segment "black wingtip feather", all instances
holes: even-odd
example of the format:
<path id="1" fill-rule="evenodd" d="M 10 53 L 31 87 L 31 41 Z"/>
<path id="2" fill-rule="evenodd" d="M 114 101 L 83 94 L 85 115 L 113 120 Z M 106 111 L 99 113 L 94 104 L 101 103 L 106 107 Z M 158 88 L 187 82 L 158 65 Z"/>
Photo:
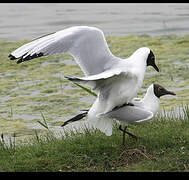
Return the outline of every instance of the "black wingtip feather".
<path id="1" fill-rule="evenodd" d="M 79 79 L 78 78 L 69 76 L 64 76 L 65 78 L 71 81 L 75 81 Z"/>
<path id="2" fill-rule="evenodd" d="M 25 61 L 28 61 L 33 59 L 36 58 L 43 56 L 44 56 L 44 54 L 40 52 L 41 53 L 35 54 L 31 55 L 33 56 L 27 55 L 27 56 L 23 58 L 23 56 L 25 56 L 24 54 L 17 62 L 17 64 L 19 64 Z"/>
<path id="3" fill-rule="evenodd" d="M 23 62 L 23 59 L 22 58 L 20 59 L 15 63 L 19 64 Z"/>
<path id="4" fill-rule="evenodd" d="M 70 119 L 64 122 L 65 123 L 60 126 L 63 127 L 68 124 L 72 122 L 78 121 L 79 120 L 85 117 L 86 117 L 87 113 L 88 115 L 88 109 L 87 112 L 82 113 L 77 115 Z"/>
<path id="5" fill-rule="evenodd" d="M 63 76 L 67 79 L 69 80 L 73 77 L 68 76 Z"/>
<path id="6" fill-rule="evenodd" d="M 8 56 L 10 60 L 13 60 L 18 59 L 16 57 L 11 54 L 8 55 L 10 56 Z"/>

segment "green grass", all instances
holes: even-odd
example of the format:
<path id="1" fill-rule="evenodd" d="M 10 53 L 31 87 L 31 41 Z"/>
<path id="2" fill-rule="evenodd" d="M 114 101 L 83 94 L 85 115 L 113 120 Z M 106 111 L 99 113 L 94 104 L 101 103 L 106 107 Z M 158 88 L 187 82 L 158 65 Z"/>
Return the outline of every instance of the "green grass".
<path id="1" fill-rule="evenodd" d="M 141 138 L 137 141 L 127 137 L 126 149 L 121 146 L 122 140 L 122 134 L 115 126 L 111 138 L 98 131 L 92 132 L 86 130 L 86 134 L 73 134 L 61 139 L 55 138 L 51 133 L 55 128 L 60 126 L 64 121 L 78 113 L 80 109 L 88 109 L 91 105 L 93 101 L 90 94 L 74 84 L 63 78 L 63 75 L 67 75 L 84 76 L 77 64 L 66 64 L 64 59 L 69 59 L 70 62 L 74 62 L 73 58 L 68 54 L 62 55 L 53 55 L 46 57 L 42 57 L 34 60 L 19 64 L 8 59 L 8 55 L 15 49 L 29 41 L 29 40 L 14 42 L 0 41 L 0 60 L 1 64 L 0 81 L 0 134 L 2 134 L 0 149 L 0 171 L 188 171 L 189 167 L 189 146 L 188 142 L 189 122 L 187 118 L 183 120 L 171 118 L 162 118 L 158 117 L 152 121 L 138 126 L 130 125 L 129 130 Z M 148 67 L 142 88 L 137 96 L 142 98 L 148 86 L 153 83 L 158 83 L 166 88 L 176 92 L 177 96 L 166 96 L 161 98 L 160 111 L 163 109 L 167 112 L 173 108 L 184 105 L 188 105 L 189 99 L 189 35 L 180 36 L 174 35 L 168 35 L 152 37 L 145 35 L 138 36 L 134 35 L 128 35 L 119 37 L 106 37 L 109 46 L 113 54 L 119 57 L 126 58 L 132 54 L 137 49 L 143 46 L 146 46 L 152 49 L 156 57 L 156 61 L 160 69 L 160 73 L 155 72 L 152 67 Z M 7 140 L 12 147 L 8 147 L 3 140 Z M 48 126 L 50 132 L 45 129 L 44 125 Z M 50 64 L 44 64 L 45 61 Z"/>
<path id="2" fill-rule="evenodd" d="M 54 137 L 51 132 L 45 135 L 38 135 L 38 134 L 25 145 L 15 145 L 13 140 L 11 144 L 11 147 L 7 148 L 1 138 L 0 155 L 0 171 L 12 172 L 16 172 L 20 171 L 25 172 L 47 172 L 45 171 L 55 172 L 59 171 L 66 172 L 74 171 L 81 172 L 123 172 L 139 171 L 152 172 L 188 172 L 189 168 L 189 110 L 183 120 L 171 118 L 169 120 L 158 117 L 152 121 L 137 125 L 129 125 L 129 131 L 140 137 L 137 141 L 127 136 L 126 139 L 126 147 L 122 147 L 122 134 L 117 125 L 114 126 L 113 135 L 109 137 L 97 130 L 93 131 L 86 129 L 86 133 L 73 133 L 59 139 Z"/>

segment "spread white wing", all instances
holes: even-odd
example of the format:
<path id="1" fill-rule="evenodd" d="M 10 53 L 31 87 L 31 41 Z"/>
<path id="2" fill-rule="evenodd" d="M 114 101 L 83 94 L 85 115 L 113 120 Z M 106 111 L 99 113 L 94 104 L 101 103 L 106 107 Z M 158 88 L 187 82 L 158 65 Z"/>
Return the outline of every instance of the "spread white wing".
<path id="1" fill-rule="evenodd" d="M 151 112 L 141 108 L 133 106 L 127 106 L 120 108 L 116 110 L 114 110 L 106 114 L 106 116 L 111 117 L 109 118 L 114 118 L 120 121 L 122 121 L 126 123 L 137 123 L 145 121 L 147 121 L 153 118 L 154 114 Z"/>
<path id="2" fill-rule="evenodd" d="M 85 75 L 92 75 L 100 73 L 106 70 L 105 67 L 109 65 L 114 63 L 114 55 L 110 51 L 104 36 L 103 32 L 99 29 L 94 27 L 82 26 L 76 26 L 74 27 L 68 28 L 48 35 L 44 36 L 24 45 L 12 52 L 9 56 L 11 60 L 18 59 L 17 63 L 19 63 L 43 56 L 46 56 L 52 54 L 60 54 L 69 53 L 73 56 Z"/>

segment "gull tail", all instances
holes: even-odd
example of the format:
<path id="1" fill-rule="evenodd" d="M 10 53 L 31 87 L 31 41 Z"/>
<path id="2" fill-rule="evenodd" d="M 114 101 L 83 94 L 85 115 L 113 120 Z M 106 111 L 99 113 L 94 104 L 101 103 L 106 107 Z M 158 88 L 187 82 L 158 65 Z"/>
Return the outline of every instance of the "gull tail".
<path id="1" fill-rule="evenodd" d="M 87 116 L 88 112 L 88 110 L 85 111 L 87 112 L 81 113 L 68 120 L 64 122 L 61 126 L 62 127 L 68 124 L 79 120 Z"/>
<path id="2" fill-rule="evenodd" d="M 93 127 L 98 129 L 102 132 L 106 134 L 106 136 L 111 136 L 112 134 L 113 123 L 114 123 L 113 119 L 111 119 L 107 117 L 98 117 L 98 118 L 91 120 L 87 121 L 91 123 Z"/>

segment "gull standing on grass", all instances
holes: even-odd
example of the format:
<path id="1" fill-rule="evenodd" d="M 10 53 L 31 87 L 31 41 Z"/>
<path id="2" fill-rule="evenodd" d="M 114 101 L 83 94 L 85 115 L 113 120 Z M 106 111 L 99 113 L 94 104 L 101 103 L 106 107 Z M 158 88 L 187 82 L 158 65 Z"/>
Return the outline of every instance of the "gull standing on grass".
<path id="1" fill-rule="evenodd" d="M 123 106 L 123 104 L 129 104 L 132 99 L 136 96 L 139 90 L 142 85 L 147 65 L 148 66 L 153 66 L 155 70 L 159 72 L 159 70 L 155 63 L 155 57 L 153 53 L 149 48 L 145 47 L 140 48 L 134 52 L 131 56 L 126 59 L 122 59 L 112 54 L 109 48 L 103 33 L 101 30 L 95 27 L 81 26 L 75 26 L 38 38 L 33 41 L 22 46 L 11 53 L 8 57 L 12 60 L 18 59 L 17 64 L 36 58 L 53 54 L 60 54 L 69 53 L 73 56 L 85 75 L 85 78 L 67 77 L 69 80 L 89 85 L 98 92 L 98 96 L 88 113 L 88 118 L 92 121 L 99 127 L 103 123 L 110 127 L 112 126 L 112 122 L 105 119 L 99 118 L 99 115 L 107 113 L 116 107 Z M 111 135 L 111 129 L 107 129 L 99 128 L 107 135 Z"/>
<path id="2" fill-rule="evenodd" d="M 160 99 L 161 96 L 168 95 L 176 95 L 175 93 L 167 90 L 165 88 L 158 84 L 151 84 L 148 88 L 144 98 L 135 98 L 130 102 L 135 106 L 126 105 L 122 107 L 119 107 L 115 108 L 111 111 L 103 115 L 105 117 L 111 118 L 117 120 L 122 124 L 136 123 L 137 124 L 148 121 L 154 118 L 157 113 L 159 109 Z M 65 122 L 62 126 L 62 127 L 66 125 L 75 121 L 77 121 L 87 116 L 88 112 L 87 109 L 85 113 L 81 113 Z M 119 129 L 124 132 L 123 133 L 123 140 L 122 145 L 125 146 L 125 134 L 127 134 L 132 137 L 136 139 L 139 138 L 126 130 L 128 126 L 127 124 L 123 130 L 120 124 Z"/>

